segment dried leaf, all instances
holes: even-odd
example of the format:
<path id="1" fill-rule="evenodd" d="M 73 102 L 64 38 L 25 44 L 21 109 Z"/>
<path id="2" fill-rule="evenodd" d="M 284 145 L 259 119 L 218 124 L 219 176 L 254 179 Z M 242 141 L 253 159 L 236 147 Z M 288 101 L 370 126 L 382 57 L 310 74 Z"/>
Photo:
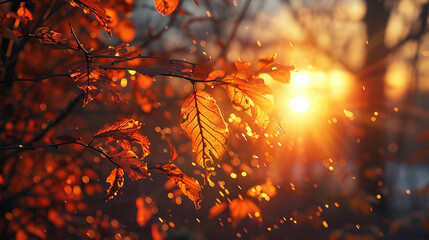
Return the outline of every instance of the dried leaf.
<path id="1" fill-rule="evenodd" d="M 182 127 L 188 135 L 192 142 L 192 146 L 193 150 L 196 154 L 196 163 L 207 169 L 212 170 L 215 164 L 215 159 L 220 160 L 226 148 L 228 137 L 228 128 L 215 101 L 208 93 L 201 91 L 196 91 L 189 96 L 182 105 L 181 111 Z"/>
<path id="2" fill-rule="evenodd" d="M 163 15 L 168 15 L 172 13 L 177 8 L 179 1 L 180 0 L 154 0 L 156 10 Z"/>
<path id="3" fill-rule="evenodd" d="M 21 5 L 17 11 L 17 15 L 23 19 L 24 19 L 25 22 L 30 21 L 34 20 L 33 19 L 33 15 L 30 10 L 25 7 L 24 6 L 22 3 Z"/>
<path id="4" fill-rule="evenodd" d="M 42 45 L 56 49 L 67 49 L 78 50 L 78 46 L 75 40 L 72 40 L 68 38 L 57 32 L 53 31 L 46 27 L 41 27 L 43 28 L 39 28 L 35 34 L 29 35 L 31 36 L 39 39 Z"/>
<path id="5" fill-rule="evenodd" d="M 126 149 L 118 149 L 107 153 L 108 155 L 112 157 L 115 162 L 122 168 L 124 169 L 130 179 L 134 180 L 145 179 L 151 179 L 146 163 L 143 163 L 132 150 Z"/>
<path id="6" fill-rule="evenodd" d="M 85 13 L 92 12 L 94 13 L 96 17 L 98 22 L 102 25 L 107 32 L 108 32 L 109 36 L 113 36 L 112 35 L 110 24 L 110 17 L 107 13 L 103 5 L 100 1 L 101 0 L 69 0 L 71 5 L 74 7 L 78 7 L 83 9 Z"/>
<path id="7" fill-rule="evenodd" d="M 232 223 L 233 227 L 236 227 L 238 223 L 239 222 L 247 216 L 252 217 L 254 216 L 259 217 L 261 216 L 261 212 L 259 207 L 249 199 L 241 199 L 237 198 L 237 199 L 232 200 L 230 204 L 229 203 L 229 208 L 233 221 Z"/>
<path id="8" fill-rule="evenodd" d="M 76 82 L 78 87 L 85 91 L 85 97 L 83 106 L 85 106 L 97 96 L 101 91 L 105 90 L 109 92 L 114 98 L 116 102 L 119 101 L 119 90 L 113 81 L 107 78 L 105 74 L 101 72 L 101 68 L 93 62 L 79 61 L 74 64 L 69 70 L 71 78 Z"/>
<path id="9" fill-rule="evenodd" d="M 262 128 L 265 129 L 270 121 L 270 115 L 274 109 L 274 98 L 271 90 L 262 80 L 258 80 L 254 79 L 250 81 L 232 76 L 228 74 L 221 82 L 227 93 L 232 102 L 241 107 L 251 116 L 255 119 L 256 124 Z"/>
<path id="10" fill-rule="evenodd" d="M 178 154 L 175 147 L 174 146 L 171 142 L 169 138 L 165 138 L 169 145 L 170 149 L 170 156 L 169 161 L 174 161 L 178 156 Z"/>
<path id="11" fill-rule="evenodd" d="M 196 210 L 200 209 L 200 204 L 202 200 L 201 187 L 199 183 L 196 179 L 190 177 L 183 173 L 175 164 L 169 163 L 164 163 L 160 164 L 157 164 L 155 168 L 160 170 L 166 172 L 168 177 L 174 180 L 176 184 L 189 199 L 194 202 Z"/>
<path id="12" fill-rule="evenodd" d="M 270 75 L 273 79 L 282 83 L 289 83 L 290 81 L 290 71 L 294 70 L 296 68 L 292 66 L 285 66 L 280 64 L 274 63 L 274 62 L 276 58 L 276 54 L 273 55 L 269 56 L 268 56 L 259 60 L 258 63 L 258 70 L 257 74 L 264 73 L 266 73 Z"/>
<path id="13" fill-rule="evenodd" d="M 128 146 L 127 149 L 130 149 L 131 147 L 127 141 L 132 141 L 138 143 L 142 148 L 143 153 L 143 157 L 147 156 L 151 152 L 149 147 L 150 143 L 148 139 L 137 131 L 143 125 L 136 120 L 124 118 L 111 124 L 107 124 L 100 129 L 94 136 L 94 138 L 108 137 L 117 140 L 127 140 L 122 143 Z"/>
<path id="14" fill-rule="evenodd" d="M 119 168 L 114 168 L 116 169 L 113 169 L 108 177 L 107 176 L 106 182 L 110 184 L 110 186 L 107 192 L 109 196 L 109 197 L 106 201 L 106 202 L 111 199 L 117 196 L 117 195 L 119 191 L 123 186 L 124 182 L 124 173 L 123 169 Z"/>

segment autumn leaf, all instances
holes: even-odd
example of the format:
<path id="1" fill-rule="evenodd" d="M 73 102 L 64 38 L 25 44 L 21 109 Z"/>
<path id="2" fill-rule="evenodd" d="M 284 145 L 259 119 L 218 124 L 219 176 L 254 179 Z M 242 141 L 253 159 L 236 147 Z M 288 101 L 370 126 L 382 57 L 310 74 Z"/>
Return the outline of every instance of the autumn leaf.
<path id="1" fill-rule="evenodd" d="M 85 13 L 93 12 L 96 16 L 97 20 L 104 28 L 108 33 L 111 38 L 112 34 L 110 24 L 110 17 L 107 13 L 106 10 L 100 0 L 69 0 L 70 4 L 74 7 L 78 7 L 83 9 Z"/>
<path id="2" fill-rule="evenodd" d="M 169 138 L 165 137 L 167 138 L 165 138 L 169 145 L 170 151 L 170 156 L 169 160 L 170 162 L 175 160 L 178 156 L 178 154 L 175 147 L 174 146 L 171 142 Z"/>
<path id="3" fill-rule="evenodd" d="M 78 46 L 75 40 L 72 40 L 68 38 L 57 32 L 53 31 L 46 27 L 42 27 L 37 30 L 35 34 L 31 34 L 30 36 L 39 39 L 42 45 L 56 49 L 67 49 L 78 50 Z"/>
<path id="4" fill-rule="evenodd" d="M 83 106 L 85 106 L 95 98 L 101 91 L 105 90 L 111 94 L 115 100 L 115 102 L 119 101 L 119 91 L 117 87 L 114 82 L 107 78 L 107 77 L 101 70 L 99 66 L 92 62 L 80 61 L 73 64 L 75 65 L 71 67 L 69 71 L 70 73 L 70 77 L 76 82 L 78 87 L 85 91 L 85 97 Z"/>
<path id="5" fill-rule="evenodd" d="M 33 15 L 30 10 L 25 7 L 24 6 L 22 3 L 21 5 L 17 11 L 17 15 L 22 18 L 25 22 L 30 21 L 34 20 L 33 19 Z"/>
<path id="6" fill-rule="evenodd" d="M 258 63 L 258 70 L 257 74 L 266 73 L 270 75 L 273 79 L 282 83 L 289 83 L 290 81 L 290 71 L 294 70 L 296 68 L 292 66 L 286 66 L 276 63 L 275 62 L 275 61 L 277 54 L 273 54 L 275 55 L 268 56 L 259 60 Z"/>
<path id="7" fill-rule="evenodd" d="M 143 153 L 143 157 L 147 156 L 151 152 L 149 147 L 150 143 L 148 139 L 137 131 L 142 127 L 142 123 L 132 119 L 122 118 L 122 119 L 111 124 L 107 124 L 100 129 L 94 136 L 94 138 L 108 137 L 117 140 L 127 140 L 121 143 L 125 144 L 129 150 L 131 147 L 127 141 L 132 141 L 138 143 L 142 148 Z"/>
<path id="8" fill-rule="evenodd" d="M 229 97 L 233 103 L 243 108 L 250 116 L 254 118 L 257 125 L 264 129 L 265 129 L 270 121 L 270 115 L 274 109 L 274 98 L 271 89 L 264 83 L 262 79 L 252 79 L 251 81 L 228 75 L 221 81 L 221 85 L 225 88 Z"/>
<path id="9" fill-rule="evenodd" d="M 107 192 L 109 196 L 109 197 L 106 201 L 106 202 L 111 199 L 117 196 L 117 195 L 119 191 L 123 186 L 124 182 L 124 172 L 122 168 L 117 168 L 113 169 L 108 177 L 107 176 L 106 182 L 110 184 L 110 186 Z"/>
<path id="10" fill-rule="evenodd" d="M 155 166 L 156 169 L 166 172 L 169 178 L 174 180 L 176 184 L 187 197 L 192 201 L 193 201 L 197 210 L 200 208 L 200 204 L 202 200 L 201 187 L 199 183 L 196 179 L 190 177 L 183 173 L 175 164 L 169 163 L 162 163 Z"/>
<path id="11" fill-rule="evenodd" d="M 248 216 L 253 219 L 253 216 L 257 217 L 261 217 L 261 212 L 259 207 L 253 202 L 249 199 L 235 198 L 237 199 L 232 200 L 230 204 L 229 205 L 229 209 L 233 220 L 232 224 L 235 228 L 239 222 L 247 216 Z"/>
<path id="12" fill-rule="evenodd" d="M 119 165 L 120 167 L 124 169 L 130 179 L 134 180 L 145 179 L 151 179 L 146 163 L 143 163 L 132 150 L 119 148 L 113 151 L 107 152 L 108 155 L 112 157 L 113 161 Z"/>
<path id="13" fill-rule="evenodd" d="M 179 3 L 179 0 L 154 0 L 155 7 L 158 12 L 165 16 L 171 14 L 177 7 Z"/>
<path id="14" fill-rule="evenodd" d="M 182 127 L 188 135 L 192 142 L 192 146 L 193 150 L 196 154 L 196 161 L 198 165 L 210 170 L 214 169 L 215 159 L 220 160 L 226 148 L 228 137 L 228 128 L 215 101 L 208 93 L 201 91 L 196 91 L 189 96 L 182 105 L 181 111 Z"/>

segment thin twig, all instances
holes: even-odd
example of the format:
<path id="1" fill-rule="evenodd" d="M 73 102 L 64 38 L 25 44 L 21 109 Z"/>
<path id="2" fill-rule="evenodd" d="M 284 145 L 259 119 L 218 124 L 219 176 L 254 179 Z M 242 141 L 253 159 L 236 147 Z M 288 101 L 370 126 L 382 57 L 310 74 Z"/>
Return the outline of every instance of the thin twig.
<path id="1" fill-rule="evenodd" d="M 84 48 L 82 44 L 77 37 L 72 26 L 70 22 L 68 22 L 71 32 L 75 40 L 78 45 L 78 48 L 82 50 L 85 54 L 85 56 L 89 56 L 89 52 Z"/>
<path id="2" fill-rule="evenodd" d="M 59 146 L 71 144 L 76 143 L 76 141 L 81 139 L 80 137 L 70 141 L 54 144 L 50 144 L 34 146 L 25 146 L 21 145 L 4 147 L 0 147 L 0 150 L 13 150 L 11 149 L 20 150 L 34 150 L 40 148 L 47 148 L 52 147 L 56 148 Z"/>
<path id="3" fill-rule="evenodd" d="M 207 63 L 211 58 L 206 59 L 205 61 L 199 63 L 195 63 L 184 60 L 178 59 L 171 59 L 162 57 L 152 56 L 146 56 L 140 55 L 133 57 L 130 58 L 117 56 L 95 55 L 97 56 L 93 56 L 93 58 L 104 58 L 119 59 L 107 64 L 101 66 L 111 66 L 121 62 L 130 61 L 136 59 L 155 59 L 164 60 L 169 62 L 172 64 L 179 62 L 191 65 L 194 67 L 200 65 Z"/>

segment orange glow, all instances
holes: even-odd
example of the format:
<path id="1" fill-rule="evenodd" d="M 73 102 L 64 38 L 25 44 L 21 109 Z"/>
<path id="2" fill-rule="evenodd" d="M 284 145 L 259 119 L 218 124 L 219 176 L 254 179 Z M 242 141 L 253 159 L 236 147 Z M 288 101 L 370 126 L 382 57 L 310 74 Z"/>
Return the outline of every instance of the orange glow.
<path id="1" fill-rule="evenodd" d="M 309 104 L 306 98 L 302 96 L 298 96 L 298 97 L 293 98 L 290 103 L 290 107 L 296 112 L 298 112 L 303 113 L 307 111 L 309 107 Z"/>

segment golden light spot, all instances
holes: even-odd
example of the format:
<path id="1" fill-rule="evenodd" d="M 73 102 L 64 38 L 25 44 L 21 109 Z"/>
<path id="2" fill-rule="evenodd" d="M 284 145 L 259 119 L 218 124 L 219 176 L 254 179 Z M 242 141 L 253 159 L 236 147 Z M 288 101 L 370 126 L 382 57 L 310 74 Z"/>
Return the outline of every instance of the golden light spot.
<path id="1" fill-rule="evenodd" d="M 293 98 L 290 103 L 290 107 L 296 112 L 303 113 L 307 111 L 309 107 L 309 103 L 308 103 L 307 99 L 302 96 L 298 96 L 298 97 Z"/>
<path id="2" fill-rule="evenodd" d="M 405 191 L 407 195 L 410 195 L 411 194 L 411 190 L 410 189 L 406 189 Z"/>
<path id="3" fill-rule="evenodd" d="M 322 222 L 322 223 L 325 228 L 328 228 L 328 224 L 325 220 L 323 221 Z"/>
<path id="4" fill-rule="evenodd" d="M 377 194 L 376 198 L 379 199 L 381 199 L 381 195 L 379 194 Z"/>
<path id="5" fill-rule="evenodd" d="M 126 78 L 122 78 L 120 83 L 121 87 L 125 88 L 127 85 L 127 79 Z"/>
<path id="6" fill-rule="evenodd" d="M 394 107 L 393 109 L 396 113 L 397 111 L 398 113 L 399 109 L 398 107 Z"/>
<path id="7" fill-rule="evenodd" d="M 232 173 L 231 172 L 230 177 L 234 179 L 237 178 L 237 174 L 236 173 Z"/>
<path id="8" fill-rule="evenodd" d="M 243 172 L 245 171 L 241 172 L 241 174 L 244 178 L 245 177 L 247 176 L 247 172 Z"/>

